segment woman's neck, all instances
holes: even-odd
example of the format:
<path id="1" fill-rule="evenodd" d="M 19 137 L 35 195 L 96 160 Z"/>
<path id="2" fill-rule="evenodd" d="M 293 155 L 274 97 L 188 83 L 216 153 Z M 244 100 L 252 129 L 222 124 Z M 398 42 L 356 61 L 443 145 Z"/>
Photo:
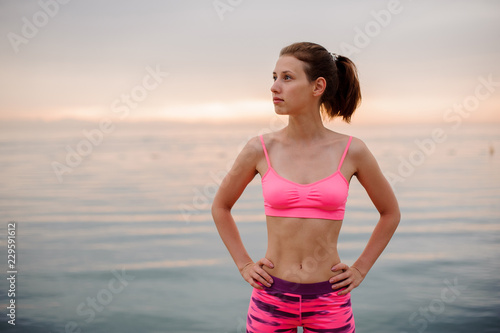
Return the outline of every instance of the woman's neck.
<path id="1" fill-rule="evenodd" d="M 288 126 L 284 130 L 286 136 L 292 140 L 297 141 L 313 141 L 321 138 L 325 135 L 327 130 L 322 121 L 321 116 L 319 111 L 317 112 L 311 112 L 306 114 L 294 115 L 289 115 Z"/>

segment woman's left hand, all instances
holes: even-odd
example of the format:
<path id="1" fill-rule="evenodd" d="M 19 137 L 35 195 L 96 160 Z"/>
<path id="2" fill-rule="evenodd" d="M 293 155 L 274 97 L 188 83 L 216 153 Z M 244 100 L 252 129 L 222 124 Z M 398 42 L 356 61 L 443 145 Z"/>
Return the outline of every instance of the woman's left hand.
<path id="1" fill-rule="evenodd" d="M 350 267 L 344 263 L 340 263 L 334 266 L 330 269 L 334 272 L 337 271 L 343 271 L 343 272 L 330 278 L 329 282 L 332 283 L 332 289 L 347 288 L 337 293 L 340 295 L 344 295 L 352 291 L 352 290 L 360 285 L 364 278 L 362 274 L 357 268 L 353 266 Z"/>

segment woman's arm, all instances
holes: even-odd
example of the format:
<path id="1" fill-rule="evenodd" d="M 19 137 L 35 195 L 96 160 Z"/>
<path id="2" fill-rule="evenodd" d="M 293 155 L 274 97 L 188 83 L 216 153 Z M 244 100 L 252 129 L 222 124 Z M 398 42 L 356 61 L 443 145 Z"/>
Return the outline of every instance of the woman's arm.
<path id="1" fill-rule="evenodd" d="M 264 258 L 255 263 L 252 261 L 243 244 L 235 222 L 232 216 L 231 211 L 232 207 L 239 198 L 247 186 L 257 173 L 257 165 L 264 155 L 259 139 L 256 137 L 249 141 L 238 156 L 230 170 L 223 180 L 220 187 L 217 192 L 212 205 L 212 215 L 220 236 L 238 268 L 244 279 L 256 288 L 263 289 L 257 282 L 270 286 L 272 279 L 262 268 L 262 264 L 272 268 L 272 263 L 268 260 Z"/>
<path id="2" fill-rule="evenodd" d="M 363 142 L 358 139 L 353 139 L 354 146 L 351 144 L 350 152 L 356 170 L 354 174 L 365 189 L 374 205 L 380 214 L 380 218 L 363 252 L 353 265 L 350 267 L 342 263 L 335 266 L 331 269 L 334 271 L 342 269 L 347 271 L 336 276 L 330 280 L 333 284 L 333 288 L 343 287 L 349 285 L 346 290 L 342 292 L 344 294 L 349 292 L 360 284 L 391 239 L 400 221 L 400 212 L 397 200 L 389 183 L 384 176 L 375 158 Z M 338 280 L 343 282 L 335 284 Z"/>

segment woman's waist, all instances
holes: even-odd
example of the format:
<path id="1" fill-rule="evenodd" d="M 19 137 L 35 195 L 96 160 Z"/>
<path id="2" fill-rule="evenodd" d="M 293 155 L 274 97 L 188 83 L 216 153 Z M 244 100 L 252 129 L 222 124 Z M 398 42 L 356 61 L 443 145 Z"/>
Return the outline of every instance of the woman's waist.
<path id="1" fill-rule="evenodd" d="M 281 279 L 275 276 L 272 276 L 273 280 L 273 283 L 270 287 L 264 286 L 265 290 L 272 291 L 282 293 L 289 293 L 301 295 L 317 295 L 329 293 L 337 291 L 343 288 L 333 289 L 331 284 L 328 280 L 319 282 L 307 283 L 294 282 L 286 280 Z"/>
<path id="2" fill-rule="evenodd" d="M 270 274 L 284 280 L 296 283 L 316 283 L 328 280 L 341 272 L 332 272 L 331 268 L 341 261 L 335 248 L 335 251 L 327 252 L 314 252 L 309 255 L 299 254 L 295 251 L 290 251 L 290 253 L 274 253 L 271 251 L 266 252 L 266 258 L 273 262 L 274 268 L 270 268 L 264 265 L 263 269 Z"/>

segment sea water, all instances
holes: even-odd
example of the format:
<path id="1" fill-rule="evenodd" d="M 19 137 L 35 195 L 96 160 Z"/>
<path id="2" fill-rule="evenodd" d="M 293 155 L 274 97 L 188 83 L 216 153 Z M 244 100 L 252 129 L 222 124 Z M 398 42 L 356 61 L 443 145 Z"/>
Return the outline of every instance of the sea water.
<path id="1" fill-rule="evenodd" d="M 241 277 L 218 235 L 210 214 L 210 205 L 221 179 L 249 137 L 279 128 L 281 122 L 271 119 L 263 122 L 216 123 L 115 123 L 107 133 L 100 131 L 98 124 L 74 121 L 9 123 L 0 124 L 1 219 L 0 260 L 0 332 L 243 332 L 251 288 Z M 334 123 L 329 128 L 361 138 L 372 151 L 397 194 L 402 214 L 401 223 L 392 240 L 362 284 L 351 293 L 358 332 L 434 333 L 451 332 L 500 332 L 500 126 L 496 124 L 464 124 L 454 127 L 443 124 L 417 125 L 359 125 L 341 126 Z M 339 254 L 345 263 L 352 264 L 364 249 L 379 216 L 362 186 L 353 177 L 345 217 L 339 241 Z M 258 175 L 248 186 L 233 210 L 244 244 L 255 261 L 265 254 L 267 240 L 260 181 Z M 16 222 L 16 326 L 8 323 L 7 238 L 8 221 Z"/>

